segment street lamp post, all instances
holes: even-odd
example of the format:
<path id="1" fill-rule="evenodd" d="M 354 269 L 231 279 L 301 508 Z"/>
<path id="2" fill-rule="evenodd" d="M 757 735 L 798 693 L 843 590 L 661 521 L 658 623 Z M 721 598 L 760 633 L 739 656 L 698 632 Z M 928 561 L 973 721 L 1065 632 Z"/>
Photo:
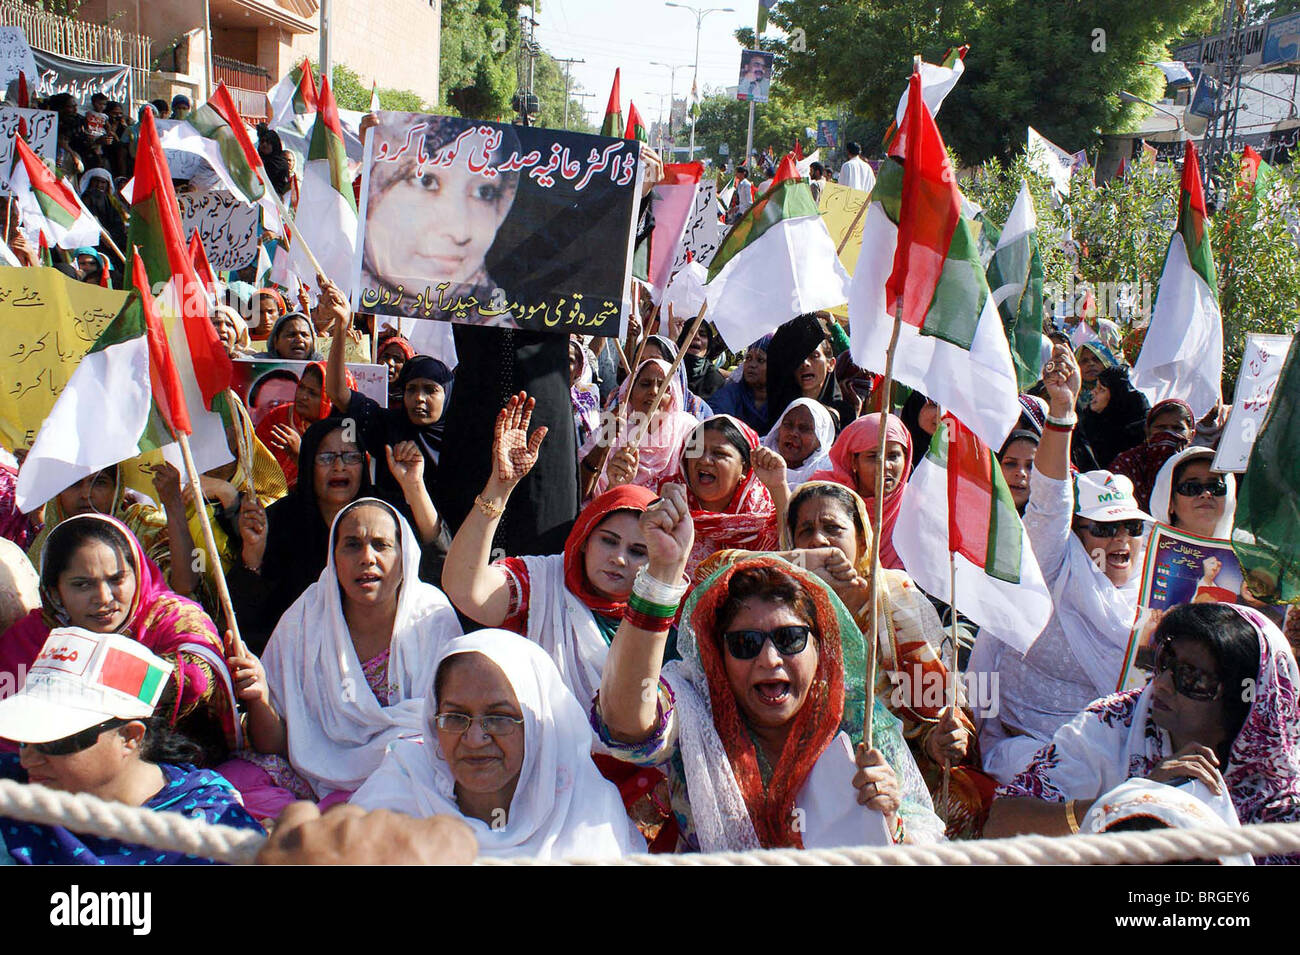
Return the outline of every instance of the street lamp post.
<path id="1" fill-rule="evenodd" d="M 686 9 L 695 15 L 697 22 L 697 30 L 693 71 L 693 95 L 698 94 L 698 67 L 700 34 L 704 17 L 713 12 L 735 12 L 734 8 L 729 7 L 719 8 L 707 8 L 703 9 L 666 0 L 666 6 Z M 692 117 L 689 161 L 694 160 L 695 142 L 695 118 Z"/>
<path id="2" fill-rule="evenodd" d="M 675 101 L 675 73 L 678 68 L 684 68 L 685 64 L 674 65 L 658 61 L 649 61 L 649 65 L 656 65 L 669 69 L 670 73 L 669 116 L 668 124 L 670 145 L 675 145 L 673 131 L 672 115 L 673 105 Z"/>

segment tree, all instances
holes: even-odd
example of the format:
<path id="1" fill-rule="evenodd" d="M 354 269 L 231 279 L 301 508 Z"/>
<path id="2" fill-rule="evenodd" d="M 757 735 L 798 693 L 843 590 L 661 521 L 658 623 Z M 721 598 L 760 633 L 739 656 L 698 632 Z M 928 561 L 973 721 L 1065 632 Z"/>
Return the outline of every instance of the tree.
<path id="1" fill-rule="evenodd" d="M 372 90 L 355 71 L 345 64 L 334 64 L 331 85 L 338 107 L 342 109 L 364 111 L 369 109 Z M 421 97 L 412 91 L 392 88 L 378 88 L 382 109 L 391 111 L 428 112 L 429 106 Z M 313 63 L 313 68 L 319 72 L 319 64 Z"/>
<path id="2" fill-rule="evenodd" d="M 805 132 L 808 127 L 815 127 L 817 115 L 828 116 L 828 109 L 802 99 L 773 83 L 770 102 L 755 104 L 754 151 L 762 153 L 770 146 L 778 157 L 791 149 L 797 138 L 806 152 L 811 152 L 811 141 Z M 746 140 L 749 104 L 717 92 L 702 99 L 696 129 L 697 150 L 715 161 L 741 162 Z M 723 156 L 719 150 L 722 143 L 730 145 L 730 156 Z"/>
<path id="3" fill-rule="evenodd" d="M 1221 0 L 1096 0 L 1065 2 L 1034 0 L 841 0 L 783 0 L 770 17 L 788 36 L 767 45 L 777 52 L 777 81 L 798 93 L 846 103 L 859 116 L 887 120 L 905 87 L 914 53 L 937 63 L 948 48 L 969 42 L 966 72 L 949 97 L 939 122 L 947 140 L 967 161 L 980 162 L 992 156 L 1010 157 L 1022 143 L 1029 124 L 1069 150 L 1093 146 L 1103 132 L 1128 128 L 1147 108 L 1118 103 L 1115 95 L 1122 89 L 1151 100 L 1161 95 L 1162 74 L 1150 64 L 1166 58 L 1170 43 L 1211 26 Z"/>
<path id="4" fill-rule="evenodd" d="M 519 26 L 516 17 L 520 4 L 517 0 L 444 0 L 441 19 L 440 72 L 440 105 L 466 117 L 493 120 L 505 120 L 511 113 L 511 100 L 516 88 L 516 64 L 519 39 Z"/>

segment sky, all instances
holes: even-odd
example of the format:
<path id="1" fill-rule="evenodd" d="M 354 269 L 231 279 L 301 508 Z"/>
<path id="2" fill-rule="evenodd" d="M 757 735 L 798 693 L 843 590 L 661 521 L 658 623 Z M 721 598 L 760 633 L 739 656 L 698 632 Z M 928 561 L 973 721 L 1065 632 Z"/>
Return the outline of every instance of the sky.
<path id="1" fill-rule="evenodd" d="M 583 101 L 589 120 L 598 125 L 606 107 L 615 68 L 621 67 L 622 107 L 625 119 L 630 98 L 649 124 L 660 120 L 661 101 L 665 121 L 669 107 L 670 75 L 668 68 L 650 65 L 651 60 L 677 66 L 673 91 L 679 100 L 689 94 L 695 54 L 696 18 L 689 10 L 664 6 L 664 0 L 541 0 L 536 37 L 546 52 L 555 57 L 585 59 L 585 63 L 571 65 L 572 76 L 584 91 L 597 94 Z M 736 12 L 714 12 L 704 17 L 699 46 L 699 84 L 701 96 L 709 88 L 733 86 L 737 84 L 741 47 L 733 35 L 737 28 L 755 25 L 758 0 L 681 0 L 701 9 L 732 6 Z"/>

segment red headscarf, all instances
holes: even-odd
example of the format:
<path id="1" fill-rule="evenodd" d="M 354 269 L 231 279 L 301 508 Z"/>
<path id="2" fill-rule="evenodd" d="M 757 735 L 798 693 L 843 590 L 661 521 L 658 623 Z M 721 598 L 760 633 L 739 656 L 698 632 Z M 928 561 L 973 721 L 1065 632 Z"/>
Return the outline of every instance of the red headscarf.
<path id="1" fill-rule="evenodd" d="M 791 826 L 795 800 L 817 761 L 839 731 L 845 700 L 844 669 L 840 625 L 825 588 L 806 584 L 801 573 L 775 556 L 756 556 L 738 561 L 709 582 L 707 590 L 700 596 L 691 617 L 702 668 L 707 679 L 715 727 L 722 742 L 762 848 L 803 847 L 797 827 Z M 716 626 L 718 608 L 728 599 L 731 579 L 740 569 L 769 567 L 795 579 L 816 607 L 815 621 L 818 661 L 807 699 L 796 715 L 768 786 L 763 784 L 754 741 L 749 734 L 726 673 Z"/>
<path id="2" fill-rule="evenodd" d="M 565 543 L 563 560 L 566 588 L 597 614 L 621 620 L 626 608 L 626 599 L 614 600 L 597 593 L 591 586 L 585 574 L 582 547 L 601 522 L 612 513 L 623 510 L 641 513 L 656 499 L 655 493 L 647 488 L 631 484 L 617 486 L 597 496 L 580 513 Z"/>
<path id="3" fill-rule="evenodd" d="M 695 539 L 686 569 L 687 578 L 693 578 L 696 568 L 716 552 L 726 549 L 738 549 L 760 552 L 775 549 L 778 539 L 776 511 L 768 490 L 758 478 L 751 466 L 743 475 L 727 506 L 720 512 L 705 511 L 691 489 L 686 476 L 685 453 L 691 442 L 687 433 L 677 454 L 677 466 L 673 475 L 661 482 L 660 487 L 667 483 L 680 483 L 687 487 L 687 500 L 695 528 Z M 745 423 L 730 415 L 714 415 L 699 426 L 724 418 L 740 431 L 752 452 L 760 445 L 760 439 L 756 432 Z"/>
<path id="4" fill-rule="evenodd" d="M 382 358 L 383 352 L 387 350 L 390 345 L 396 345 L 407 360 L 415 357 L 416 351 L 409 341 L 404 337 L 396 333 L 385 338 L 380 342 L 377 360 L 382 362 Z"/>
<path id="5" fill-rule="evenodd" d="M 279 425 L 288 425 L 300 435 L 304 434 L 310 425 L 329 416 L 333 408 L 325 384 L 327 370 L 325 361 L 311 362 L 303 370 L 303 376 L 309 368 L 317 369 L 321 377 L 321 388 L 320 405 L 316 418 L 309 420 L 298 414 L 295 401 L 276 406 L 266 414 L 256 428 L 257 437 L 273 454 L 284 472 L 289 489 L 295 488 L 298 466 L 297 455 L 289 454 L 287 450 L 280 448 L 272 439 L 273 429 Z M 346 387 L 354 391 L 357 387 L 356 379 L 350 371 L 345 371 Z"/>
<path id="6" fill-rule="evenodd" d="M 874 413 L 857 419 L 843 430 L 830 450 L 831 469 L 814 472 L 809 481 L 832 481 L 854 490 L 865 502 L 868 514 L 874 519 L 875 511 L 874 488 L 858 488 L 855 461 L 857 453 L 879 448 L 879 415 Z M 901 481 L 885 498 L 882 514 L 882 528 L 876 529 L 880 539 L 880 564 L 886 568 L 903 569 L 903 564 L 892 543 L 892 532 L 901 508 L 905 486 L 910 474 L 910 468 L 905 464 Z M 886 441 L 895 441 L 904 445 L 904 462 L 911 460 L 912 444 L 910 432 L 898 417 L 888 414 L 886 429 Z"/>

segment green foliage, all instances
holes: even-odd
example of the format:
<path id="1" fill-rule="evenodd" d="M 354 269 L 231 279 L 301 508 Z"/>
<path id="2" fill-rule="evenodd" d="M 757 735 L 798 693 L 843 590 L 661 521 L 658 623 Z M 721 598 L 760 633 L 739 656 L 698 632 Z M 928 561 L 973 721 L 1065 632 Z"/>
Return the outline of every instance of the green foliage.
<path id="1" fill-rule="evenodd" d="M 361 77 L 346 64 L 334 64 L 331 85 L 339 109 L 362 111 L 368 110 L 371 99 L 372 88 L 364 83 Z M 430 106 L 417 94 L 411 91 L 391 88 L 378 88 L 382 109 L 390 111 L 427 112 Z M 319 72 L 319 64 L 313 62 L 313 69 Z"/>
<path id="2" fill-rule="evenodd" d="M 1148 307 L 1153 307 L 1169 241 L 1176 225 L 1181 173 L 1170 163 L 1137 162 L 1125 178 L 1094 187 L 1089 171 L 1076 173 L 1067 199 L 1054 201 L 1049 180 L 1029 170 L 1023 152 L 1009 164 L 992 159 L 960 183 L 965 196 L 984 207 L 986 216 L 1000 227 L 1004 223 L 1023 178 L 1029 182 L 1037 214 L 1046 288 L 1067 289 L 1066 301 L 1077 300 L 1070 290 L 1074 273 L 1096 290 L 1102 316 L 1117 322 L 1126 333 L 1139 329 L 1146 319 L 1142 315 L 1116 312 L 1112 291 L 1118 283 L 1135 283 L 1144 290 Z M 1300 168 L 1278 167 L 1272 191 L 1255 206 L 1240 187 L 1232 192 L 1223 208 L 1210 220 L 1224 332 L 1224 395 L 1232 395 L 1247 332 L 1293 333 L 1300 322 L 1300 214 Z M 1240 154 L 1227 157 L 1220 171 L 1225 181 L 1235 181 Z"/>
<path id="3" fill-rule="evenodd" d="M 466 117 L 491 120 L 507 120 L 511 112 L 511 100 L 516 88 L 517 53 L 520 36 L 516 17 L 520 4 L 517 0 L 444 0 L 442 5 L 440 63 L 440 112 L 453 112 Z"/>
<path id="4" fill-rule="evenodd" d="M 539 99 L 540 111 L 535 121 L 538 126 L 556 129 L 564 128 L 565 109 L 564 104 L 565 83 L 564 66 L 548 54 L 543 53 L 538 56 L 534 69 L 533 90 Z M 581 92 L 581 88 L 574 80 L 570 86 L 570 100 L 568 112 L 568 129 L 579 132 L 594 133 L 599 130 L 586 120 L 582 100 L 572 95 Z"/>
<path id="5" fill-rule="evenodd" d="M 979 162 L 993 156 L 1009 158 L 1023 142 L 1028 124 L 1069 150 L 1094 146 L 1102 132 L 1129 128 L 1147 108 L 1118 103 L 1115 93 L 1124 89 L 1148 99 L 1160 96 L 1163 80 L 1158 70 L 1149 64 L 1165 58 L 1170 44 L 1210 26 L 1221 0 L 1070 0 L 837 0 L 783 0 L 770 17 L 788 36 L 769 45 L 777 54 L 777 82 L 797 93 L 846 103 L 856 115 L 887 122 L 904 88 L 914 54 L 938 63 L 948 48 L 970 43 L 966 72 L 946 102 L 942 122 L 947 139 L 967 160 Z M 867 150 L 878 148 L 875 142 L 863 142 Z"/>
<path id="6" fill-rule="evenodd" d="M 762 154 L 770 146 L 778 158 L 791 149 L 797 138 L 806 154 L 815 148 L 815 138 L 809 138 L 806 133 L 807 126 L 815 128 L 818 115 L 825 117 L 831 115 L 828 108 L 800 98 L 774 83 L 769 103 L 755 104 L 754 151 Z M 701 153 L 717 162 L 726 161 L 730 165 L 739 161 L 743 154 L 746 141 L 749 104 L 721 94 L 713 94 L 702 98 L 696 130 L 697 157 Z M 730 146 L 730 156 L 722 156 L 718 148 L 725 142 Z"/>

